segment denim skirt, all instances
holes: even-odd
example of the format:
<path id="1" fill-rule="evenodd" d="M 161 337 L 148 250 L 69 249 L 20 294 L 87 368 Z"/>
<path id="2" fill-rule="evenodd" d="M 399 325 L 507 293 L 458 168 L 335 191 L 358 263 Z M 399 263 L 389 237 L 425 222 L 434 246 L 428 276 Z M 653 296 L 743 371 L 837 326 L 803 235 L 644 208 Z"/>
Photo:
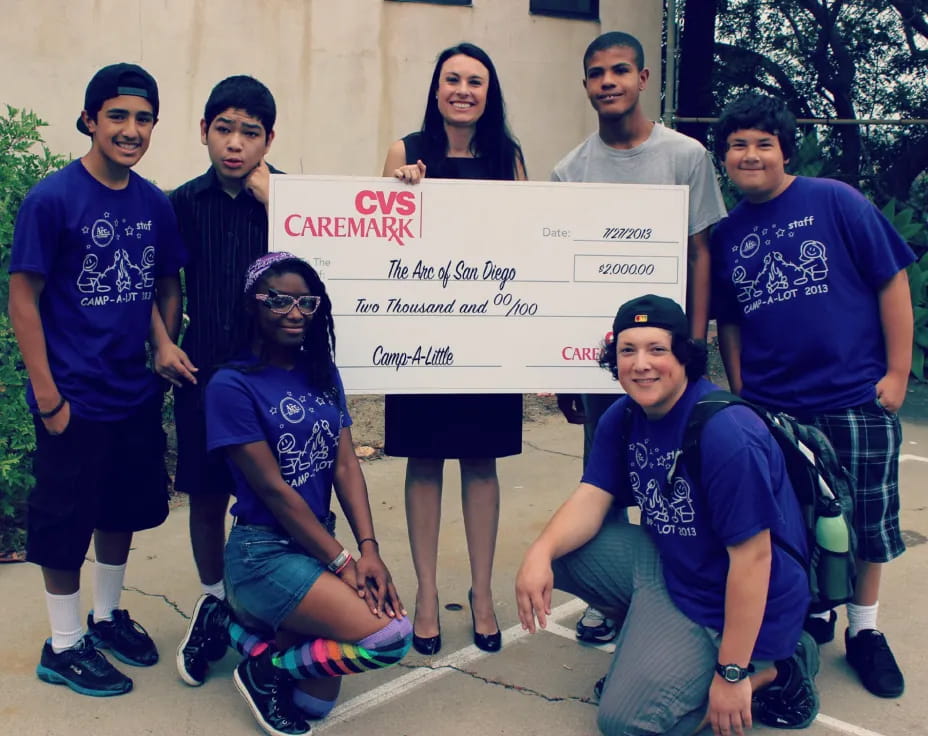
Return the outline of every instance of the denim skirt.
<path id="1" fill-rule="evenodd" d="M 275 632 L 302 600 L 316 581 L 326 569 L 325 565 L 311 555 L 284 532 L 270 527 L 236 524 L 231 530 L 225 549 L 225 576 L 231 605 L 247 625 L 248 620 L 253 618 Z"/>

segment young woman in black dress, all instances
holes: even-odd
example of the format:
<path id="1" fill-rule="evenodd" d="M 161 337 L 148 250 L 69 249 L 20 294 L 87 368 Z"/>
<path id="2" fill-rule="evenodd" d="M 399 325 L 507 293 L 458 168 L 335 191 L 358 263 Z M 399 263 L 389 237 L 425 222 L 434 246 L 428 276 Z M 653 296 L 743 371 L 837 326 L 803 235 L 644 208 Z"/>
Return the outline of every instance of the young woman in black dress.
<path id="1" fill-rule="evenodd" d="M 386 403 L 385 453 L 408 458 L 405 485 L 406 513 L 411 550 L 418 583 L 413 644 L 421 654 L 435 654 L 441 647 L 437 578 L 437 557 L 444 459 L 452 458 L 460 461 L 463 511 L 471 570 L 471 605 L 475 645 L 486 651 L 499 651 L 502 640 L 494 612 L 491 581 L 499 517 L 499 487 L 495 458 L 521 453 L 522 395 L 387 395 Z M 504 102 L 496 70 L 488 55 L 478 47 L 465 42 L 440 53 L 432 75 L 422 129 L 391 144 L 382 173 L 415 185 L 422 177 L 513 180 L 526 178 L 522 151 L 506 124 Z"/>

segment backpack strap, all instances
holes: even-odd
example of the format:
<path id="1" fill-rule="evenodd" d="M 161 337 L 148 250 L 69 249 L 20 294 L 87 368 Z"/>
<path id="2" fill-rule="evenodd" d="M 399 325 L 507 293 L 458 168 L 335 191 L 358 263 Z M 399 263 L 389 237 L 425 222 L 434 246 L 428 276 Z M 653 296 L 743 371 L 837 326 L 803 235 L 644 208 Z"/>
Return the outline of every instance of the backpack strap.
<path id="1" fill-rule="evenodd" d="M 625 491 L 630 490 L 630 485 L 628 467 L 628 446 L 631 434 L 631 429 L 633 418 L 633 410 L 631 402 L 626 403 L 619 421 L 619 441 L 620 445 L 616 454 L 616 462 L 618 465 L 618 477 L 620 484 L 620 492 L 624 493 Z M 620 397 L 618 401 L 624 400 Z"/>
<path id="2" fill-rule="evenodd" d="M 734 405 L 742 405 L 755 409 L 751 403 L 728 391 L 722 390 L 715 390 L 706 394 L 697 401 L 690 412 L 684 432 L 680 456 L 674 467 L 678 467 L 680 461 L 684 462 L 690 473 L 691 478 L 697 482 L 701 482 L 701 463 L 700 438 L 703 427 L 718 412 Z"/>
<path id="3" fill-rule="evenodd" d="M 681 460 L 685 463 L 692 479 L 698 483 L 702 483 L 700 440 L 702 429 L 709 420 L 719 412 L 729 407 L 738 405 L 747 407 L 760 417 L 783 453 L 783 446 L 774 428 L 771 428 L 767 420 L 767 414 L 762 408 L 726 390 L 716 390 L 706 394 L 698 400 L 691 410 L 684 433 L 682 451 L 671 473 L 675 472 Z M 801 565 L 805 569 L 809 563 L 795 548 L 779 535 L 771 532 L 771 540 Z M 785 462 L 789 461 L 784 452 Z"/>

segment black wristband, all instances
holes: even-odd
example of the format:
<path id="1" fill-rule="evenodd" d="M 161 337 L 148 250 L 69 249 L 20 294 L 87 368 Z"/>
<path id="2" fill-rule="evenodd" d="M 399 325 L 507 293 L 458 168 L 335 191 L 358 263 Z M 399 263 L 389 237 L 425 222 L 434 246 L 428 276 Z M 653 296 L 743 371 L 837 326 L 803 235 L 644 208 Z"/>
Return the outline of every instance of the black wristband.
<path id="1" fill-rule="evenodd" d="M 368 538 L 364 538 L 358 541 L 358 548 L 360 552 L 362 545 L 366 542 L 373 542 L 379 552 L 379 542 L 374 538 L 370 537 Z"/>
<path id="2" fill-rule="evenodd" d="M 52 409 L 50 411 L 44 412 L 39 411 L 38 416 L 43 419 L 47 419 L 52 417 L 59 413 L 63 408 L 66 402 L 66 398 L 62 395 L 58 404 Z"/>

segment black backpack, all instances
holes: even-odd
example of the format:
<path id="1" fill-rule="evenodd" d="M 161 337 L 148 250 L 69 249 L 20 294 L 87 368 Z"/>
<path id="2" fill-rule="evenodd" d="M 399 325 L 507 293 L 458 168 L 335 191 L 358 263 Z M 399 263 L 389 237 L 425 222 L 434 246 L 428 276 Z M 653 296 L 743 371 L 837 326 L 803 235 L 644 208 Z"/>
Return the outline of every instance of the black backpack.
<path id="1" fill-rule="evenodd" d="M 832 446 L 825 434 L 815 427 L 801 423 L 786 413 L 774 413 L 726 391 L 711 391 L 701 398 L 692 409 L 685 428 L 682 449 L 670 476 L 684 461 L 692 478 L 698 482 L 701 477 L 700 437 L 703 426 L 715 414 L 731 406 L 744 406 L 752 410 L 762 419 L 783 452 L 786 468 L 802 512 L 806 530 L 810 555 L 807 561 L 793 546 L 777 535 L 772 535 L 772 540 L 807 569 L 811 594 L 810 612 L 826 611 L 852 599 L 856 578 L 856 538 L 852 522 L 853 504 L 850 475 L 840 463 Z M 817 530 L 829 524 L 840 534 L 847 536 L 847 550 L 835 551 L 826 547 Z"/>

